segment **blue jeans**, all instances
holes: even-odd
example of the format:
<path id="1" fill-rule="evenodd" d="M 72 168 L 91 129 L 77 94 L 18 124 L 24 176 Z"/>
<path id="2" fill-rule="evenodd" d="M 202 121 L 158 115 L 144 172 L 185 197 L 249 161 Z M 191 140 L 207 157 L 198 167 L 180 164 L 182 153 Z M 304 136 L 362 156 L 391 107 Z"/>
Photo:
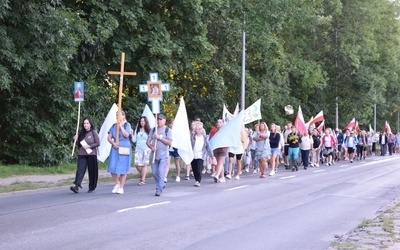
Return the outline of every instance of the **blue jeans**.
<path id="1" fill-rule="evenodd" d="M 385 156 L 386 154 L 386 144 L 382 144 L 380 145 L 381 147 L 381 155 Z"/>
<path id="2" fill-rule="evenodd" d="M 294 148 L 290 147 L 289 146 L 288 152 L 289 162 L 290 166 L 294 167 L 296 162 L 297 164 L 297 161 L 299 153 L 299 147 Z"/>
<path id="3" fill-rule="evenodd" d="M 163 158 L 161 159 L 156 159 L 152 165 L 151 166 L 153 176 L 156 182 L 156 191 L 158 191 L 162 192 L 163 189 L 165 185 L 164 184 L 164 180 L 165 176 L 166 166 L 168 159 L 169 158 Z"/>

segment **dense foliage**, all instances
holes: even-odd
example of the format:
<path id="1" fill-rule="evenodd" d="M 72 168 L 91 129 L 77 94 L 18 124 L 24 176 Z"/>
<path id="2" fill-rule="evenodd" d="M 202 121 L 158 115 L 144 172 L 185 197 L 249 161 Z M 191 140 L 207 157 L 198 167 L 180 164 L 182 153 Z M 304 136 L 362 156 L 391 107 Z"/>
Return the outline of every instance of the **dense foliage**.
<path id="1" fill-rule="evenodd" d="M 0 0 L 0 113 L 0 161 L 6 164 L 54 165 L 71 160 L 72 138 L 75 132 L 78 104 L 73 101 L 73 81 L 85 81 L 85 100 L 82 104 L 82 117 L 92 117 L 99 128 L 112 104 L 117 102 L 118 77 L 105 74 L 109 70 L 119 70 L 121 51 L 126 53 L 125 71 L 137 71 L 137 77 L 125 77 L 123 107 L 130 122 L 135 123 L 147 101 L 147 95 L 138 93 L 138 85 L 146 82 L 150 72 L 158 72 L 160 80 L 171 83 L 171 91 L 165 94 L 161 109 L 169 116 L 174 116 L 181 96 L 185 98 L 189 119 L 201 117 L 208 128 L 221 114 L 223 102 L 232 111 L 241 98 L 242 34 L 246 31 L 246 107 L 262 97 L 262 113 L 267 123 L 274 122 L 280 124 L 295 117 L 285 115 L 283 107 L 289 104 L 296 108 L 301 105 L 306 119 L 324 109 L 327 125 L 334 128 L 336 103 L 339 111 L 339 127 L 343 127 L 354 117 L 358 118 L 361 128 L 366 129 L 373 121 L 373 105 L 377 104 L 377 129 L 382 130 L 386 119 L 395 131 L 400 108 L 399 91 L 399 51 L 399 0 L 270 0 L 266 1 L 180 0 L 50 0 L 13 1 Z"/>

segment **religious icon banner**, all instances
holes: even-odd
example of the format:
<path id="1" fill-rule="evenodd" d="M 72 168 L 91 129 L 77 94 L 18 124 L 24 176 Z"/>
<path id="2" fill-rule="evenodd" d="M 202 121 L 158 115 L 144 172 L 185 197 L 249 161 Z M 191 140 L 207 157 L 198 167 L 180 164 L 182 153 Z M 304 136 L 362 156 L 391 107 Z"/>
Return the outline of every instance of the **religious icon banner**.
<path id="1" fill-rule="evenodd" d="M 74 98 L 75 102 L 79 102 L 84 101 L 84 83 L 82 82 L 74 82 Z"/>

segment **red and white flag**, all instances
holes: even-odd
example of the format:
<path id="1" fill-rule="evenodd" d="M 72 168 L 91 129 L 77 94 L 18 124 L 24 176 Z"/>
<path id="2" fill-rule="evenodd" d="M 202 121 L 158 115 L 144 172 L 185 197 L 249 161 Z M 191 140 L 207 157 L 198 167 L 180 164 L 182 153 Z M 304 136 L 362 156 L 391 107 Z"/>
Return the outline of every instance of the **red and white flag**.
<path id="1" fill-rule="evenodd" d="M 355 128 L 356 125 L 356 120 L 354 117 L 348 124 L 346 127 L 348 129 L 352 130 L 354 126 Z"/>
<path id="2" fill-rule="evenodd" d="M 307 129 L 305 124 L 303 114 L 300 106 L 299 104 L 299 108 L 296 119 L 294 124 L 297 129 L 298 130 L 300 134 L 302 134 L 306 133 Z"/>
<path id="3" fill-rule="evenodd" d="M 318 122 L 321 122 L 325 120 L 324 117 L 323 111 L 321 110 L 312 120 L 309 125 L 310 127 L 314 124 Z"/>
<path id="4" fill-rule="evenodd" d="M 325 120 L 322 121 L 322 122 L 317 128 L 318 131 L 321 132 L 323 131 L 325 123 Z"/>
<path id="5" fill-rule="evenodd" d="M 361 131 L 360 130 L 360 128 L 358 122 L 359 121 L 356 121 L 355 130 L 357 132 Z"/>
<path id="6" fill-rule="evenodd" d="M 386 120 L 385 125 L 385 131 L 388 133 L 386 134 L 391 134 L 391 129 L 388 122 Z"/>

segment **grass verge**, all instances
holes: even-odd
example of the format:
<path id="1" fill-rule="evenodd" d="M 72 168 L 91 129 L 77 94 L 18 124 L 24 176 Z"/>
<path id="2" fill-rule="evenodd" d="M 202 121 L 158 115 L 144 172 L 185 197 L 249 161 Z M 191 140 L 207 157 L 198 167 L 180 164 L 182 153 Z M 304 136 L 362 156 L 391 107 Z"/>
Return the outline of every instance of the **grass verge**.
<path id="1" fill-rule="evenodd" d="M 76 163 L 72 164 L 73 163 L 66 163 L 56 166 L 46 167 L 42 167 L 23 165 L 0 165 L 0 178 L 5 178 L 14 176 L 33 175 L 43 175 L 64 174 L 68 174 L 76 172 Z M 107 169 L 107 163 L 99 162 L 99 169 Z"/>
<path id="2" fill-rule="evenodd" d="M 73 184 L 74 178 L 65 178 L 67 179 L 63 179 L 56 182 L 47 182 L 39 181 L 41 182 L 21 181 L 17 181 L 9 185 L 0 185 L 0 193 L 4 193 L 11 192 L 29 190 L 33 190 L 45 188 L 50 188 L 66 186 Z M 112 183 L 113 181 L 111 177 L 100 176 L 98 180 L 98 183 Z M 131 173 L 127 175 L 127 180 L 135 179 L 139 179 L 139 175 Z M 82 186 L 87 185 L 88 181 L 86 178 L 82 181 Z M 151 174 L 147 174 L 146 178 L 149 178 L 153 176 Z"/>

